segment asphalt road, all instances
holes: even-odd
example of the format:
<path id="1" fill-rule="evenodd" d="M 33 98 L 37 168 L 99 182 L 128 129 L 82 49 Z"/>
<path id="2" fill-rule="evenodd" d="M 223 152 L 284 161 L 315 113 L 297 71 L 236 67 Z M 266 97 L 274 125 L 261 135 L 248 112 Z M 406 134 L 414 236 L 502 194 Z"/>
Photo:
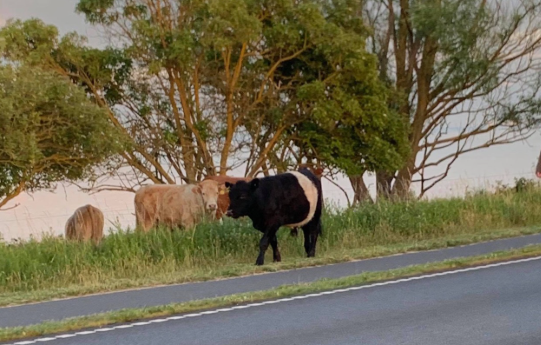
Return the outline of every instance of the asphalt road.
<path id="1" fill-rule="evenodd" d="M 81 297 L 12 307 L 0 308 L 0 327 L 10 327 L 34 324 L 49 320 L 58 320 L 66 318 L 122 309 L 161 305 L 252 291 L 265 290 L 287 284 L 315 281 L 324 278 L 338 278 L 373 271 L 381 271 L 453 258 L 485 254 L 496 251 L 522 247 L 531 244 L 541 244 L 541 234 L 526 236 L 480 243 L 466 246 L 456 247 L 434 251 L 418 252 L 379 258 L 280 272 L 237 278 L 206 282 L 182 284 Z"/>
<path id="2" fill-rule="evenodd" d="M 58 345 L 84 344 L 89 345 L 150 345 L 155 344 L 240 345 L 244 344 L 275 345 L 291 344 L 300 345 L 399 344 L 424 345 L 494 345 L 539 344 L 541 337 L 541 288 L 541 257 L 527 261 L 500 264 L 488 268 L 466 269 L 458 273 L 435 275 L 359 288 L 347 291 L 335 291 L 303 298 L 278 300 L 271 303 L 248 306 L 243 309 L 224 310 L 211 314 L 196 314 L 191 317 L 154 323 L 128 324 L 123 328 L 92 330 L 67 338 L 50 338 L 46 343 Z M 41 343 L 42 340 L 22 343 L 27 344 Z"/>

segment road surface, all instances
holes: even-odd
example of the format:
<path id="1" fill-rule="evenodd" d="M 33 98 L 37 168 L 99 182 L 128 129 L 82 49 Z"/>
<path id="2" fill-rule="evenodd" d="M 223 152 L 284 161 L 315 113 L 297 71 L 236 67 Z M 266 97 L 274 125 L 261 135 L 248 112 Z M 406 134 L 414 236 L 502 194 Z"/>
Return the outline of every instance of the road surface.
<path id="1" fill-rule="evenodd" d="M 99 331 L 91 330 L 66 338 L 53 337 L 44 339 L 25 341 L 20 344 L 36 344 L 45 340 L 52 345 L 150 345 L 155 344 L 240 345 L 244 344 L 275 345 L 291 344 L 300 345 L 347 345 L 351 344 L 376 345 L 489 345 L 539 344 L 541 337 L 541 274 L 541 257 L 491 265 L 417 277 L 359 287 L 316 294 L 310 297 L 277 300 L 272 303 L 258 303 L 235 309 L 228 308 L 209 314 L 194 314 L 190 317 L 175 316 L 180 319 L 163 319 L 156 323 L 144 322 L 122 325 L 127 328 L 103 328 Z"/>
<path id="2" fill-rule="evenodd" d="M 95 295 L 4 308 L 0 308 L 0 327 L 8 327 L 21 326 L 39 323 L 48 320 L 58 320 L 70 317 L 80 316 L 126 308 L 135 308 L 149 306 L 155 306 L 253 291 L 266 290 L 286 284 L 293 284 L 301 282 L 310 282 L 325 278 L 338 278 L 358 274 L 365 272 L 390 270 L 406 266 L 440 261 L 453 258 L 480 255 L 496 251 L 522 247 L 531 244 L 541 244 L 541 234 L 532 235 L 498 240 L 459 247 L 455 247 L 432 251 L 418 252 L 372 259 L 308 268 L 214 281 L 173 285 L 151 288 Z"/>

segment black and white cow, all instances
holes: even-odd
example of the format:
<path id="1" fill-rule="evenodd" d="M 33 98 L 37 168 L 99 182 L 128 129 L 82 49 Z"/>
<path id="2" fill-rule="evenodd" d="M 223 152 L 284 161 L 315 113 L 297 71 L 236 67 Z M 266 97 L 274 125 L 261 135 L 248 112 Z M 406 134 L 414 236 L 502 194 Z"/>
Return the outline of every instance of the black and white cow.
<path id="1" fill-rule="evenodd" d="M 243 216 L 247 216 L 252 220 L 254 228 L 263 233 L 260 243 L 260 251 L 255 264 L 261 266 L 264 262 L 264 256 L 269 244 L 273 247 L 273 261 L 278 262 L 282 260 L 278 247 L 276 233 L 281 226 L 286 226 L 292 228 L 301 227 L 304 233 L 304 245 L 307 256 L 311 257 L 315 256 L 316 242 L 322 231 L 321 218 L 323 202 L 321 182 L 307 167 L 299 170 L 261 178 L 254 178 L 250 182 L 240 181 L 233 184 L 226 181 L 226 186 L 229 190 L 230 205 L 225 215 L 236 219 Z"/>

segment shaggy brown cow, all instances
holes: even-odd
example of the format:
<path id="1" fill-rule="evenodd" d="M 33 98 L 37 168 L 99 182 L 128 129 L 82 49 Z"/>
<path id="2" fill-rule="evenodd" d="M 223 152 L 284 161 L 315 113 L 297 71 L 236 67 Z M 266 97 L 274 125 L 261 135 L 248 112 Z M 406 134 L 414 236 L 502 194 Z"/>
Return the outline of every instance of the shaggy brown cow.
<path id="1" fill-rule="evenodd" d="M 191 228 L 200 221 L 206 210 L 207 212 L 215 215 L 217 205 L 218 193 L 224 192 L 217 181 L 207 180 L 197 184 L 175 185 L 160 184 L 141 187 L 136 193 L 134 200 L 136 215 L 136 228 L 146 232 L 156 225 L 164 225 L 170 228 L 175 226 L 187 228 Z"/>
<path id="2" fill-rule="evenodd" d="M 77 209 L 71 217 L 67 221 L 65 227 L 65 238 L 71 240 L 86 241 L 91 240 L 95 243 L 99 243 L 103 237 L 104 219 L 102 211 L 95 207 L 89 204 L 88 204 Z"/>

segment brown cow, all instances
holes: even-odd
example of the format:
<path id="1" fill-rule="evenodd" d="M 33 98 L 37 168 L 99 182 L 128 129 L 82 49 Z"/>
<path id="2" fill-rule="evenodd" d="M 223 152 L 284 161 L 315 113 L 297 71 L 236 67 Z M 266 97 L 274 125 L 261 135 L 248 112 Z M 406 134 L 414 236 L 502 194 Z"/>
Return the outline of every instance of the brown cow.
<path id="1" fill-rule="evenodd" d="M 225 187 L 225 182 L 234 183 L 240 181 L 244 181 L 248 182 L 253 178 L 247 177 L 240 177 L 222 176 L 219 175 L 215 176 L 208 176 L 203 180 L 213 180 L 219 182 L 220 187 Z M 227 192 L 218 196 L 218 208 L 216 212 L 216 219 L 221 220 L 221 219 L 227 210 L 228 206 L 229 208 L 230 200 Z M 320 167 L 314 168 L 310 166 L 306 166 L 320 179 L 324 170 Z M 298 229 L 296 228 L 292 228 L 290 234 L 295 237 L 298 235 Z M 301 165 L 302 167 L 307 165 Z"/>
<path id="2" fill-rule="evenodd" d="M 216 219 L 221 220 L 221 219 L 229 206 L 230 201 L 228 193 L 221 193 L 218 197 L 217 203 L 218 207 L 216 213 Z M 217 181 L 221 187 L 225 188 L 225 182 L 235 183 L 239 181 L 244 181 L 249 182 L 252 178 L 235 177 L 227 176 L 221 176 L 209 176 L 205 177 L 204 181 L 209 180 Z"/>
<path id="3" fill-rule="evenodd" d="M 77 209 L 71 217 L 67 221 L 65 227 L 65 238 L 71 240 L 86 241 L 91 240 L 96 244 L 100 242 L 103 236 L 104 218 L 102 211 L 95 207 L 89 204 L 88 204 Z"/>
<path id="4" fill-rule="evenodd" d="M 205 212 L 215 215 L 217 207 L 217 201 L 219 193 L 224 193 L 223 189 L 219 187 L 219 183 L 215 181 L 209 180 L 193 184 L 178 185 L 158 184 L 141 187 L 136 193 L 134 198 L 134 202 L 136 214 L 136 228 L 146 232 L 156 225 L 164 225 L 170 228 L 177 227 L 191 228 L 200 221 Z"/>

